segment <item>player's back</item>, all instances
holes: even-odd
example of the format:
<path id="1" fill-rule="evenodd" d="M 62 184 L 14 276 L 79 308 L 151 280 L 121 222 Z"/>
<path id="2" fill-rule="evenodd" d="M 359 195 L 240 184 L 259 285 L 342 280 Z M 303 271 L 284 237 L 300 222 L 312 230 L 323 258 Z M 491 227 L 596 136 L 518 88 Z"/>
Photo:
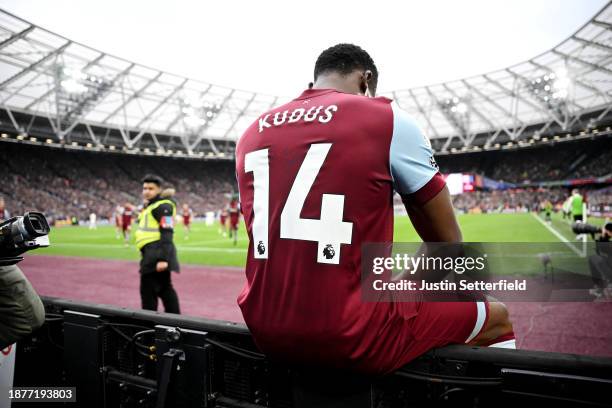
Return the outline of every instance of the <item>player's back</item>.
<path id="1" fill-rule="evenodd" d="M 318 361 L 341 366 L 346 359 L 363 360 L 376 341 L 378 332 L 389 326 L 392 304 L 362 302 L 360 289 L 361 245 L 366 242 L 391 242 L 393 233 L 392 178 L 390 168 L 390 148 L 394 127 L 394 113 L 389 99 L 370 98 L 328 90 L 306 90 L 300 97 L 261 116 L 245 133 L 238 143 L 236 154 L 236 167 L 242 209 L 250 240 L 246 269 L 247 283 L 238 299 L 244 317 L 258 345 L 265 352 L 299 361 Z"/>

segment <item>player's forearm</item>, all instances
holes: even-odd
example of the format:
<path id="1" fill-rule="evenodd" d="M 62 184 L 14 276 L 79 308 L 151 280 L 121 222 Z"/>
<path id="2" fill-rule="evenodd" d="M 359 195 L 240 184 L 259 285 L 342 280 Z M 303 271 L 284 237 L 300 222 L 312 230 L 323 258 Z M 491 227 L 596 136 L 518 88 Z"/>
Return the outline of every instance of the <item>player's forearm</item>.
<path id="1" fill-rule="evenodd" d="M 462 242 L 462 234 L 456 219 L 451 202 L 446 203 L 434 202 L 434 199 L 423 206 L 412 205 L 405 202 L 407 212 L 416 231 L 424 242 Z"/>

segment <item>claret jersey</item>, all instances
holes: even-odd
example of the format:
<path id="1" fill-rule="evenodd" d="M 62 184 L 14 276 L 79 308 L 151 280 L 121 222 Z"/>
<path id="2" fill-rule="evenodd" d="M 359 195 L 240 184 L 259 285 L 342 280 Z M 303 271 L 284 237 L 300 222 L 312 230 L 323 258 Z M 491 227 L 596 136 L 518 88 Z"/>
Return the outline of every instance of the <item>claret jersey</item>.
<path id="1" fill-rule="evenodd" d="M 417 313 L 415 305 L 362 302 L 360 289 L 361 245 L 367 242 L 391 242 L 393 238 L 393 195 L 396 191 L 406 199 L 424 203 L 435 196 L 444 186 L 427 139 L 415 122 L 392 101 L 385 98 L 369 98 L 328 89 L 311 89 L 290 102 L 263 114 L 248 128 L 238 142 L 236 150 L 236 169 L 242 210 L 250 241 L 246 266 L 247 283 L 237 299 L 245 321 L 262 351 L 291 361 L 320 363 L 372 372 L 386 372 L 398 367 L 405 352 L 396 344 L 410 333 L 406 328 L 411 316 Z"/>

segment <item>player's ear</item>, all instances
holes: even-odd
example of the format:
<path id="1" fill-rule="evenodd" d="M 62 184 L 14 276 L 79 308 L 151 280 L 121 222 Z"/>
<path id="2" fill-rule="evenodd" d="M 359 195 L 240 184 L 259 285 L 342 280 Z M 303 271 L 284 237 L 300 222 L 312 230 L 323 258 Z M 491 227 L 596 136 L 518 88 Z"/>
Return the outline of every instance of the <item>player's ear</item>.
<path id="1" fill-rule="evenodd" d="M 367 70 L 362 74 L 361 78 L 361 82 L 360 87 L 363 94 L 368 97 L 373 97 L 373 95 L 371 91 L 370 90 L 369 84 L 371 80 L 373 75 L 371 71 L 372 70 Z"/>

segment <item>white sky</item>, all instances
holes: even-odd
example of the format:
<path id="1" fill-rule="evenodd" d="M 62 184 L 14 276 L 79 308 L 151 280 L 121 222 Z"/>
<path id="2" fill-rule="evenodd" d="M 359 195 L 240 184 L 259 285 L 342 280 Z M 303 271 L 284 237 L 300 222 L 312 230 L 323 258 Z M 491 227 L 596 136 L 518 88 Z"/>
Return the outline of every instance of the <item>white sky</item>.
<path id="1" fill-rule="evenodd" d="M 532 57 L 551 48 L 569 36 L 605 5 L 606 0 L 411 0 L 344 1 L 336 0 L 281 1 L 199 0 L 0 0 L 0 7 L 40 26 L 99 50 L 166 71 L 222 85 L 277 95 L 290 96 L 300 92 L 311 79 L 315 59 L 322 50 L 339 42 L 352 42 L 365 48 L 373 57 L 381 73 L 379 91 L 406 88 L 470 76 L 505 67 Z"/>

